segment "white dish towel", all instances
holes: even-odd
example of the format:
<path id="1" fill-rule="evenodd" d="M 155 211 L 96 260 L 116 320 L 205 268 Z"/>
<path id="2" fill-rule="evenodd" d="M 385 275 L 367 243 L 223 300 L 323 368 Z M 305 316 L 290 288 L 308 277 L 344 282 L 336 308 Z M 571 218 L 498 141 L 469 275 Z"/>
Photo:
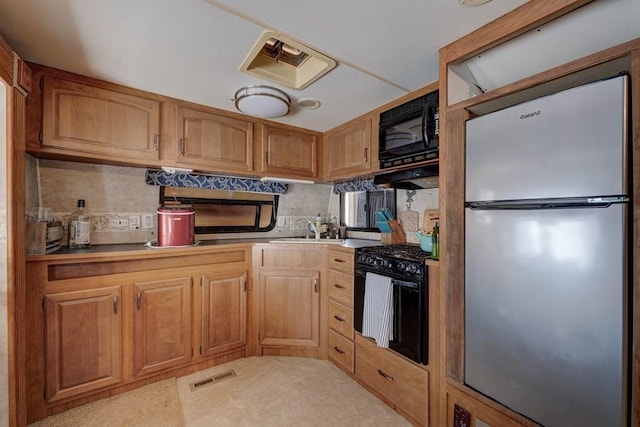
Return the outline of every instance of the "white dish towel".
<path id="1" fill-rule="evenodd" d="M 369 272 L 367 271 L 365 281 L 364 305 L 363 314 L 363 323 L 362 332 L 363 336 L 373 338 L 379 347 L 388 348 L 390 340 L 393 340 L 393 294 L 392 279 L 388 277 Z"/>

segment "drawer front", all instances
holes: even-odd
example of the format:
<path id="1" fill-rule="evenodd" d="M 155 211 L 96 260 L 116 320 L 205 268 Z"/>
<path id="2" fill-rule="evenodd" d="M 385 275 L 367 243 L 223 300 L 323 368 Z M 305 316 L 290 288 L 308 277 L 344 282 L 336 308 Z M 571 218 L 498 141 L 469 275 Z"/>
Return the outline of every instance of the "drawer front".
<path id="1" fill-rule="evenodd" d="M 352 341 L 354 337 L 353 316 L 353 310 L 350 308 L 342 304 L 330 299 L 329 302 L 329 319 L 328 323 L 330 328 L 331 329 L 339 333 Z"/>
<path id="2" fill-rule="evenodd" d="M 328 293 L 329 297 L 351 307 L 353 306 L 353 275 L 330 270 L 328 276 Z"/>
<path id="3" fill-rule="evenodd" d="M 428 406 L 428 372 L 418 367 L 388 350 L 380 348 L 373 342 L 356 334 L 356 376 L 362 380 L 412 416 L 422 425 L 426 425 Z"/>
<path id="4" fill-rule="evenodd" d="M 329 331 L 328 341 L 329 345 L 328 352 L 329 358 L 337 364 L 341 366 L 346 370 L 352 373 L 354 372 L 354 345 L 352 341 L 333 331 Z"/>
<path id="5" fill-rule="evenodd" d="M 354 274 L 354 257 L 353 253 L 349 253 L 338 251 L 333 250 L 329 250 L 329 269 L 338 271 L 349 274 Z"/>

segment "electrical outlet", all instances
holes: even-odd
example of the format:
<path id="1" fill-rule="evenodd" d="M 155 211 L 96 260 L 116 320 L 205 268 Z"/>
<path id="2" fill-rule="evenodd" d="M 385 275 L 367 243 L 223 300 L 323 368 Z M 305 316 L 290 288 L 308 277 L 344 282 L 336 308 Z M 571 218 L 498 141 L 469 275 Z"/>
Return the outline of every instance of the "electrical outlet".
<path id="1" fill-rule="evenodd" d="M 111 226 L 114 227 L 127 227 L 129 224 L 129 220 L 125 218 L 115 218 L 111 219 Z"/>
<path id="2" fill-rule="evenodd" d="M 286 218 L 285 216 L 278 216 L 277 219 L 277 224 L 275 224 L 279 227 L 281 227 L 285 226 L 285 222 Z"/>
<path id="3" fill-rule="evenodd" d="M 130 230 L 139 230 L 140 228 L 140 216 L 138 215 L 130 215 L 129 218 L 129 226 Z"/>
<path id="4" fill-rule="evenodd" d="M 142 215 L 142 228 L 145 229 L 152 229 L 154 224 L 153 215 L 151 214 L 146 214 Z"/>

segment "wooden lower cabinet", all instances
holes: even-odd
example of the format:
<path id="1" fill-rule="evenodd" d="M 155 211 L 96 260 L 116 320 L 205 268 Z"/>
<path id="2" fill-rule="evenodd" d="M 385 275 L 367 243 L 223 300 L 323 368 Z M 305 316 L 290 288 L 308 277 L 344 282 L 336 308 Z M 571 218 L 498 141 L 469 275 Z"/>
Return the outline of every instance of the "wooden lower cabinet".
<path id="1" fill-rule="evenodd" d="M 355 368 L 354 359 L 355 350 L 353 341 L 348 339 L 331 329 L 330 328 L 328 338 L 328 355 L 330 360 L 337 365 L 341 367 L 348 372 L 353 373 Z"/>
<path id="2" fill-rule="evenodd" d="M 179 376 L 247 356 L 247 311 L 251 249 L 250 245 L 235 245 L 229 248 L 204 248 L 180 256 L 167 252 L 137 257 L 130 254 L 99 254 L 80 258 L 39 256 L 27 263 L 26 316 L 27 345 L 26 366 L 27 423 L 33 422 L 76 406 L 127 391 L 144 384 L 166 378 Z"/>
<path id="3" fill-rule="evenodd" d="M 45 396 L 48 401 L 52 402 L 78 395 L 121 382 L 122 378 L 122 323 L 121 286 L 114 286 L 100 289 L 50 294 L 45 296 L 46 340 L 46 377 Z"/>
<path id="4" fill-rule="evenodd" d="M 152 281 L 133 284 L 133 290 L 135 305 L 133 319 L 133 331 L 134 343 L 133 347 L 134 375 L 138 376 L 158 371 L 168 367 L 185 363 L 191 360 L 191 299 L 192 277 L 181 277 L 180 278 Z"/>
<path id="5" fill-rule="evenodd" d="M 247 271 L 219 274 L 221 273 L 208 273 L 201 276 L 200 283 L 202 290 L 201 341 L 200 355 L 204 357 L 236 348 L 245 347 L 247 340 Z"/>
<path id="6" fill-rule="evenodd" d="M 319 344 L 320 325 L 319 321 L 320 295 L 319 271 L 267 270 L 260 273 L 258 298 L 260 307 L 260 316 L 259 321 L 260 327 L 259 334 L 260 346 L 312 347 L 317 348 Z"/>
<path id="7" fill-rule="evenodd" d="M 252 276 L 256 287 L 252 293 L 252 332 L 248 345 L 250 354 L 326 358 L 327 348 L 325 271 L 327 248 L 311 245 L 257 244 L 253 248 L 253 258 Z"/>
<path id="8" fill-rule="evenodd" d="M 384 398 L 401 414 L 419 425 L 427 425 L 428 416 L 429 384 L 428 372 L 389 350 L 378 347 L 374 342 L 356 334 L 355 342 L 356 346 L 356 352 L 355 369 L 356 377 Z"/>
<path id="9" fill-rule="evenodd" d="M 354 285 L 354 255 L 353 250 L 343 251 L 330 248 L 328 252 L 328 325 L 329 331 L 327 352 L 329 360 L 349 373 L 353 375 L 355 366 L 354 361 L 355 346 L 353 341 L 354 337 L 353 299 Z"/>

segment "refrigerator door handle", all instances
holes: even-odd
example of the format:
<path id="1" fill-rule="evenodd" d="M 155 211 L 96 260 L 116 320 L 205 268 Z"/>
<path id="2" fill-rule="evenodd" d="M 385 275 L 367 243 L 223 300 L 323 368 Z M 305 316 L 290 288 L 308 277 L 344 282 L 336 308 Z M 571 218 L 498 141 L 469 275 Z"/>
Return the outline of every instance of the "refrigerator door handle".
<path id="1" fill-rule="evenodd" d="M 558 199 L 511 200 L 503 201 L 494 201 L 466 202 L 465 207 L 474 210 L 525 210 L 548 209 L 571 208 L 575 209 L 580 208 L 607 208 L 613 204 L 628 203 L 630 199 L 625 196 L 604 196 L 602 197 L 580 198 Z"/>

